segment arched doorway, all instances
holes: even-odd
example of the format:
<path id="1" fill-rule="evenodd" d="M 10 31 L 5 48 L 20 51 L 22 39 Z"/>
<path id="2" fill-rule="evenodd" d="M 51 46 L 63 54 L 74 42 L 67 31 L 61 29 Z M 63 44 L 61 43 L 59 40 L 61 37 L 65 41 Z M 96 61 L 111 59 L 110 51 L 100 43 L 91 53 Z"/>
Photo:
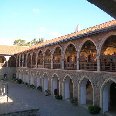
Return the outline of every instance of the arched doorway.
<path id="1" fill-rule="evenodd" d="M 112 81 L 109 81 L 103 86 L 102 91 L 102 104 L 103 112 L 109 111 L 114 112 L 116 112 L 116 83 Z"/>
<path id="2" fill-rule="evenodd" d="M 37 53 L 33 52 L 32 57 L 32 68 L 35 68 L 36 66 L 36 54 Z"/>
<path id="3" fill-rule="evenodd" d="M 91 82 L 87 79 L 86 78 L 82 80 L 80 84 L 80 104 L 93 104 L 93 88 Z"/>
<path id="4" fill-rule="evenodd" d="M 23 66 L 24 67 L 26 67 L 26 54 L 24 54 Z"/>
<path id="5" fill-rule="evenodd" d="M 44 68 L 49 68 L 50 70 L 51 66 L 51 53 L 49 49 L 47 49 L 45 53 L 44 60 Z"/>
<path id="6" fill-rule="evenodd" d="M 97 52 L 96 47 L 92 41 L 88 40 L 83 44 L 83 45 L 80 52 L 80 59 L 79 57 L 80 61 L 79 59 L 80 63 L 79 61 L 80 66 L 79 66 L 81 70 L 85 70 L 96 71 L 97 69 L 97 61 L 96 56 Z"/>
<path id="7" fill-rule="evenodd" d="M 53 57 L 53 68 L 56 69 L 60 69 L 61 67 L 61 48 L 59 47 L 57 47 L 54 52 Z"/>
<path id="8" fill-rule="evenodd" d="M 59 82 L 58 77 L 55 73 L 55 75 L 53 75 L 52 80 L 52 87 L 51 85 L 52 89 L 51 90 L 53 95 L 57 94 L 58 96 L 59 94 Z"/>
<path id="9" fill-rule="evenodd" d="M 73 83 L 72 79 L 68 76 L 67 76 L 64 81 L 64 99 L 69 99 L 73 98 Z"/>
<path id="10" fill-rule="evenodd" d="M 31 68 L 31 56 L 30 52 L 27 56 L 27 67 L 30 68 Z"/>
<path id="11" fill-rule="evenodd" d="M 37 61 L 37 67 L 39 68 L 43 68 L 43 54 L 41 50 L 40 50 L 38 54 Z"/>
<path id="12" fill-rule="evenodd" d="M 111 36 L 108 38 L 107 39 L 104 43 L 102 47 L 100 57 L 101 61 L 100 65 L 101 63 L 100 67 L 101 65 L 101 68 L 102 71 L 107 71 L 116 72 L 116 36 Z"/>
<path id="13" fill-rule="evenodd" d="M 77 54 L 75 46 L 73 44 L 69 44 L 66 49 L 65 54 L 64 68 L 68 70 L 76 70 L 77 58 Z"/>

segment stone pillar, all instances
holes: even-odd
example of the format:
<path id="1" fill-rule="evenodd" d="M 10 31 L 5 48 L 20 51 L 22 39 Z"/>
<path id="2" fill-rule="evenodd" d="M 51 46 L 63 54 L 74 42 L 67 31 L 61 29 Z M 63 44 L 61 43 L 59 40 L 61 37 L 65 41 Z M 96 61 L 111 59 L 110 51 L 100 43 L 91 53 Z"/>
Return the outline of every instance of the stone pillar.
<path id="1" fill-rule="evenodd" d="M 44 69 L 45 59 L 45 53 L 43 53 L 43 67 Z"/>
<path id="2" fill-rule="evenodd" d="M 31 54 L 31 67 L 29 68 L 32 68 L 32 55 L 34 54 Z"/>
<path id="3" fill-rule="evenodd" d="M 100 54 L 98 52 L 96 58 L 97 56 L 97 71 L 100 71 Z"/>
<path id="4" fill-rule="evenodd" d="M 64 65 L 65 55 L 64 51 L 62 51 L 61 56 L 61 68 L 64 69 Z"/>
<path id="5" fill-rule="evenodd" d="M 20 66 L 21 55 L 19 55 L 19 68 Z"/>
<path id="6" fill-rule="evenodd" d="M 51 53 L 51 69 L 53 69 L 53 53 Z"/>
<path id="7" fill-rule="evenodd" d="M 38 58 L 38 52 L 36 52 L 36 69 L 38 66 L 37 67 Z"/>
<path id="8" fill-rule="evenodd" d="M 27 64 L 28 54 L 26 54 L 25 66 L 26 68 L 27 66 Z"/>
<path id="9" fill-rule="evenodd" d="M 79 52 L 77 50 L 77 70 L 79 70 Z"/>

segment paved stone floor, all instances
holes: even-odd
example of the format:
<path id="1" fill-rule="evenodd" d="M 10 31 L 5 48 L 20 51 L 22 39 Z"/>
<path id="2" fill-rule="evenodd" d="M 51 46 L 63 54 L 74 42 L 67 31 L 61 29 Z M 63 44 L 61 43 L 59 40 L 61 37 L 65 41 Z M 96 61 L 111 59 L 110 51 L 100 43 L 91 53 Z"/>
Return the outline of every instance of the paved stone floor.
<path id="1" fill-rule="evenodd" d="M 0 107 L 0 112 L 19 111 L 17 110 L 21 109 L 20 110 L 32 108 L 39 108 L 40 110 L 40 115 L 43 116 L 93 116 L 88 113 L 87 109 L 80 106 L 74 106 L 68 102 L 63 100 L 61 101 L 57 100 L 51 96 L 46 96 L 42 93 L 37 91 L 36 89 L 32 89 L 22 84 L 20 85 L 12 82 L 8 82 L 9 88 L 9 100 L 10 98 L 12 102 L 11 102 L 8 104 L 0 104 L 3 107 Z M 94 116 L 103 116 L 99 114 Z"/>

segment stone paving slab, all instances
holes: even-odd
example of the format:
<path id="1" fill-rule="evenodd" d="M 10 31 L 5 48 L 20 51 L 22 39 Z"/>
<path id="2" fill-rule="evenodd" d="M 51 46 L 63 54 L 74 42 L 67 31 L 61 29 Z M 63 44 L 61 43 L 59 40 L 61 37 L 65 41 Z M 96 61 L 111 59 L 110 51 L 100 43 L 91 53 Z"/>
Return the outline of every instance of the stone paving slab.
<path id="1" fill-rule="evenodd" d="M 38 91 L 38 90 L 27 87 L 26 86 L 22 84 L 18 84 L 11 82 L 9 82 L 8 85 L 9 89 L 9 93 L 8 95 L 13 101 L 9 107 L 6 103 L 5 105 L 1 104 L 2 106 L 2 107 L 0 106 L 0 112 L 7 112 L 12 110 L 14 111 L 18 109 L 27 109 L 32 108 L 39 109 L 40 113 L 41 116 L 91 116 L 87 110 L 87 109 L 80 106 L 73 106 L 70 102 L 62 100 L 57 100 L 52 96 L 46 96 L 41 92 Z M 102 116 L 102 114 L 98 114 L 100 115 L 94 115 L 97 116 Z"/>

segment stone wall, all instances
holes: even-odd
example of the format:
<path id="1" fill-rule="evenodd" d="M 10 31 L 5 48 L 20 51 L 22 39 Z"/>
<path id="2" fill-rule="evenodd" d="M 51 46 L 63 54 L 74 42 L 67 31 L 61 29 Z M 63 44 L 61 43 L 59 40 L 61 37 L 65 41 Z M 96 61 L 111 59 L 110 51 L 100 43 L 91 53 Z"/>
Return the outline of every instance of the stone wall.
<path id="1" fill-rule="evenodd" d="M 80 87 L 81 83 L 84 79 L 88 79 L 91 83 L 93 88 L 93 104 L 101 105 L 100 104 L 101 100 L 100 102 L 101 97 L 100 93 L 103 83 L 107 80 L 111 80 L 109 79 L 113 80 L 112 79 L 116 81 L 116 73 L 114 72 L 115 73 L 110 72 L 106 72 L 90 71 L 83 71 L 81 70 L 77 71 L 71 70 L 51 69 L 38 69 L 34 68 L 36 69 L 22 68 L 17 68 L 17 77 L 18 79 L 18 74 L 23 75 L 27 74 L 30 80 L 31 75 L 33 75 L 33 79 L 35 76 L 35 79 L 40 78 L 44 78 L 46 76 L 49 80 L 49 90 L 51 90 L 51 81 L 55 74 L 58 78 L 60 83 L 60 95 L 61 93 L 64 97 L 63 93 L 64 95 L 64 87 L 63 87 L 65 79 L 66 78 L 68 77 L 72 79 L 73 83 L 73 93 L 74 97 L 77 97 L 79 102 L 80 100 Z M 24 76 L 23 77 L 24 79 Z"/>
<path id="2" fill-rule="evenodd" d="M 0 79 L 3 78 L 4 78 L 4 74 L 7 74 L 7 78 L 9 79 L 12 78 L 13 74 L 16 74 L 16 67 L 0 67 Z"/>

